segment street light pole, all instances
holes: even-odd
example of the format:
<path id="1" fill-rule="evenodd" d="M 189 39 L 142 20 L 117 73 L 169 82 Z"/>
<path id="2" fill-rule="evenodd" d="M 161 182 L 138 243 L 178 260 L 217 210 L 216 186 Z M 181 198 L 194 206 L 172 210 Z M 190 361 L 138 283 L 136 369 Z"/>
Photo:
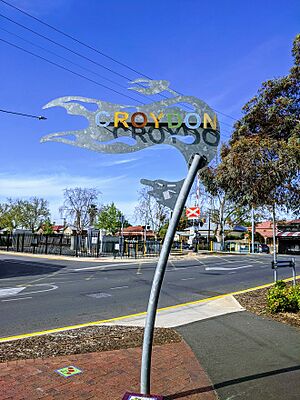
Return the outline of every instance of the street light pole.
<path id="1" fill-rule="evenodd" d="M 196 154 L 194 156 L 186 178 L 181 189 L 177 199 L 173 214 L 169 224 L 158 262 L 155 272 L 149 299 L 144 335 L 142 355 L 141 376 L 141 394 L 150 394 L 151 359 L 153 338 L 155 320 L 159 296 L 169 255 L 176 230 L 179 221 L 187 198 L 197 173 L 201 166 L 201 162 L 203 159 L 200 155 Z"/>

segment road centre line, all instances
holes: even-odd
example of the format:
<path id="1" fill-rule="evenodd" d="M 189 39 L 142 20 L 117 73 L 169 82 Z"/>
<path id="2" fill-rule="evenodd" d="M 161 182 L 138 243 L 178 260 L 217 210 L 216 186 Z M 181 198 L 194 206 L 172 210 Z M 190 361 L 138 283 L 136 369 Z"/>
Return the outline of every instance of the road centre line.
<path id="1" fill-rule="evenodd" d="M 250 268 L 254 266 L 252 265 L 245 265 L 247 266 L 230 267 L 206 267 L 205 270 L 211 270 L 224 271 L 228 271 L 241 269 Z"/>
<path id="2" fill-rule="evenodd" d="M 114 290 L 126 288 L 130 287 L 128 286 L 124 285 L 126 286 L 123 286 L 113 287 L 109 289 Z"/>
<path id="3" fill-rule="evenodd" d="M 32 297 L 24 297 L 22 298 L 18 298 L 10 299 L 0 300 L 3 302 L 16 301 L 21 300 L 32 299 Z"/>
<path id="4" fill-rule="evenodd" d="M 183 281 L 190 280 L 195 280 L 196 278 L 191 277 L 189 278 L 184 278 L 180 279 Z"/>
<path id="5" fill-rule="evenodd" d="M 100 325 L 111 322 L 123 320 L 139 316 L 147 315 L 146 311 L 139 313 L 117 317 L 104 320 L 94 321 L 80 324 L 76 325 L 68 326 L 46 330 L 28 333 L 1 338 L 0 339 L 0 343 L 24 338 L 31 337 L 39 336 L 47 334 L 54 333 L 87 327 L 96 325 Z M 211 297 L 175 305 L 171 306 L 164 307 L 157 310 L 159 312 L 167 310 L 179 308 L 214 300 L 230 296 L 249 292 L 264 288 L 270 287 L 274 285 L 274 282 L 246 289 L 244 289 L 239 291 L 227 293 Z M 282 279 L 286 282 L 289 282 L 293 280 L 293 278 Z M 296 279 L 300 279 L 300 275 L 296 275 Z"/>

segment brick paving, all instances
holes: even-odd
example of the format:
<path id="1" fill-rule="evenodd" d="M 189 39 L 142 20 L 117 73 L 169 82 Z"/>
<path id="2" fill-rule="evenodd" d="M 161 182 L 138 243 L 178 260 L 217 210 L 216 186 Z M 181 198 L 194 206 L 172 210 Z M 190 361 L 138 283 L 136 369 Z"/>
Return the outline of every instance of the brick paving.
<path id="1" fill-rule="evenodd" d="M 125 391 L 139 392 L 139 384 L 141 349 L 136 348 L 120 350 L 64 356 L 41 359 L 18 360 L 0 364 L 0 400 L 33 400 L 37 399 L 50 400 L 86 400 L 90 399 L 107 400 L 121 400 Z M 185 342 L 154 346 L 152 362 L 152 393 L 164 395 L 169 400 L 216 400 L 217 396 L 211 387 L 211 383 L 189 347 Z M 83 371 L 83 373 L 66 378 L 54 371 L 72 364 Z"/>

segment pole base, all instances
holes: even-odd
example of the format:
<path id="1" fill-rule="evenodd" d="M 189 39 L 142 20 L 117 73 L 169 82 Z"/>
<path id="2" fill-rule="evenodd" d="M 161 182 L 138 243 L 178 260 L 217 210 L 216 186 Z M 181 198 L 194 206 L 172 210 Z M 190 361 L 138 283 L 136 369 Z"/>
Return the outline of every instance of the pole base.
<path id="1" fill-rule="evenodd" d="M 150 395 L 152 394 L 147 395 L 136 393 L 126 392 L 123 397 L 122 400 L 164 400 L 163 396 L 159 395 Z"/>

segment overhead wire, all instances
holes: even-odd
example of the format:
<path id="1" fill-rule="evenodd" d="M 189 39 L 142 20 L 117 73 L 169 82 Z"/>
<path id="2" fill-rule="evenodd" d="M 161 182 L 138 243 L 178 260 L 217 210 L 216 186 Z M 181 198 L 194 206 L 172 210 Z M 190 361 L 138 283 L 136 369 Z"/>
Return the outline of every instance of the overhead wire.
<path id="1" fill-rule="evenodd" d="M 16 37 L 29 44 L 46 52 L 64 60 L 72 64 L 89 72 L 98 76 L 104 80 L 105 80 L 124 89 L 127 89 L 127 87 L 122 85 L 118 83 L 117 82 L 105 77 L 102 75 L 86 67 L 58 54 L 42 46 L 36 44 L 29 40 L 25 39 L 25 38 L 10 31 L 1 27 L 0 28 L 1 30 L 11 35 Z M 144 96 L 137 92 L 136 95 Z"/>
<path id="2" fill-rule="evenodd" d="M 112 61 L 128 69 L 137 74 L 145 77 L 148 79 L 152 79 L 152 78 L 142 73 L 126 64 L 121 62 L 99 50 L 94 47 L 87 44 L 74 37 L 51 25 L 34 16 L 12 4 L 6 1 L 2 0 L 0 0 L 3 3 L 17 10 L 27 16 L 35 20 L 44 25 L 61 34 L 90 49 L 94 51 Z"/>
<path id="3" fill-rule="evenodd" d="M 138 70 L 133 68 L 127 64 L 120 61 L 110 56 L 96 48 L 90 45 L 59 29 L 50 24 L 49 24 L 42 20 L 23 10 L 12 4 L 4 0 L 0 0 L 3 3 L 12 8 L 16 10 L 49 28 L 78 43 L 87 48 L 94 51 L 104 57 L 132 71 L 139 75 L 152 80 L 152 78 Z M 235 121 L 238 121 L 238 119 L 233 117 L 232 116 L 214 108 L 213 110 L 222 115 Z M 174 90 L 177 94 L 182 94 L 176 90 Z M 168 97 L 161 94 L 162 97 L 168 98 Z M 130 78 L 125 78 L 128 79 Z"/>
<path id="4" fill-rule="evenodd" d="M 24 113 L 13 111 L 6 110 L 2 109 L 0 109 L 0 112 L 11 114 L 17 115 L 20 116 L 33 118 L 41 120 L 46 120 L 47 118 L 43 116 L 38 116 L 30 114 Z"/>
<path id="5" fill-rule="evenodd" d="M 114 71 L 110 68 L 105 67 L 104 65 L 97 62 L 51 39 L 46 36 L 39 33 L 27 27 L 0 13 L 0 17 L 6 19 L 12 23 L 17 25 L 54 44 L 60 47 L 73 53 L 74 54 L 91 62 L 125 79 L 131 79 L 124 75 Z M 109 87 L 91 79 L 81 74 L 71 70 L 59 64 L 49 60 L 39 55 L 29 51 L 8 41 L 1 39 L 4 42 L 43 60 L 69 72 L 80 77 L 114 92 L 143 104 L 142 102 L 135 99 L 131 96 L 126 95 Z M 96 72 L 89 69 L 66 58 L 50 50 L 44 48 L 16 34 L 4 29 L 5 28 L 0 28 L 1 29 L 6 32 L 17 37 L 22 40 L 32 45 L 58 57 L 64 60 L 89 72 L 99 76 L 103 79 L 122 88 L 127 89 L 126 87 L 108 78 L 104 77 Z M 37 20 L 40 22 L 56 30 L 57 29 L 49 25 L 38 19 Z M 232 128 L 232 126 L 224 121 L 219 121 L 224 125 L 226 125 Z M 134 72 L 138 73 L 144 76 L 146 76 L 135 69 Z M 149 98 L 143 94 L 137 93 L 139 95 L 145 97 L 149 100 Z M 6 4 L 10 5 L 6 1 L 0 0 Z M 15 8 L 21 12 L 23 11 L 13 6 L 11 7 Z M 126 64 L 120 63 L 128 68 L 130 68 Z M 159 94 L 165 98 L 170 98 L 166 96 L 161 94 Z M 30 14 L 23 12 L 27 15 L 31 17 Z M 77 40 L 76 39 L 70 36 L 73 40 Z M 117 60 L 113 59 L 115 62 L 119 62 Z M 93 50 L 98 51 L 94 47 Z M 68 37 L 70 35 L 64 34 Z M 175 93 L 180 94 L 179 91 Z M 63 32 L 57 30 L 61 33 Z M 35 19 L 37 18 L 32 16 Z M 150 77 L 146 77 L 150 79 Z M 225 130 L 225 132 L 229 132 Z"/>
<path id="6" fill-rule="evenodd" d="M 89 78 L 84 75 L 74 71 L 59 64 L 39 55 L 13 43 L 2 38 L 0 38 L 0 42 L 1 41 L 5 43 L 22 51 L 49 63 L 57 67 L 73 74 L 79 77 L 104 88 L 114 92 L 120 95 L 128 98 L 135 101 L 139 102 L 141 104 L 145 104 L 140 101 L 132 97 L 121 92 L 115 90 L 94 80 Z M 39 119 L 43 119 L 45 118 L 41 118 Z"/>
<path id="7" fill-rule="evenodd" d="M 87 77 L 81 74 L 71 70 L 59 64 L 39 55 L 21 47 L 4 39 L 0 38 L 0 42 L 1 41 L 13 47 L 17 48 L 22 51 L 32 55 L 45 61 L 62 69 L 82 78 L 87 80 L 104 88 L 114 92 L 125 97 L 129 98 L 142 104 L 145 104 L 140 101 L 130 96 L 118 91 L 111 88 L 94 80 Z"/>
<path id="8" fill-rule="evenodd" d="M 10 18 L 0 13 L 0 17 L 5 19 L 16 25 L 21 27 L 42 38 L 76 55 L 77 56 L 82 58 L 118 76 L 127 80 L 128 80 L 132 79 L 128 77 L 115 71 L 110 68 L 105 66 L 102 64 L 97 62 L 90 58 L 83 55 L 56 41 L 51 39 L 44 35 Z"/>

